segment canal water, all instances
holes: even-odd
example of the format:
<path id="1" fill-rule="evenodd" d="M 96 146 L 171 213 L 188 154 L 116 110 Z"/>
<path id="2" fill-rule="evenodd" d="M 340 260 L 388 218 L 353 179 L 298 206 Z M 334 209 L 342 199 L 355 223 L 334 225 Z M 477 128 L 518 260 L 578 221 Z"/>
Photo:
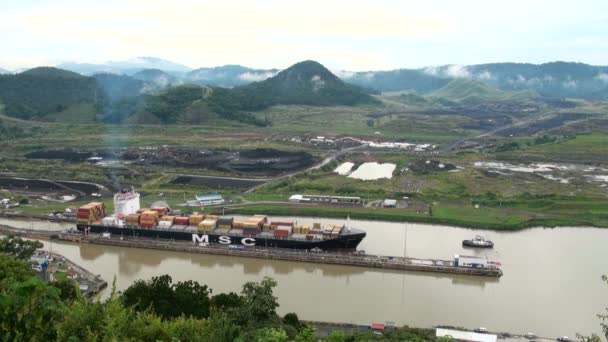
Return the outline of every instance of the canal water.
<path id="1" fill-rule="evenodd" d="M 351 226 L 365 229 L 369 234 L 359 247 L 370 254 L 401 255 L 423 258 L 452 259 L 454 254 L 486 256 L 491 260 L 501 262 L 504 275 L 499 279 L 481 277 L 397 271 L 206 255 L 83 244 L 45 242 L 47 248 L 62 254 L 91 271 L 99 274 L 110 283 L 115 277 L 118 290 L 124 289 L 136 280 L 169 273 L 175 281 L 192 279 L 211 286 L 214 293 L 239 291 L 244 282 L 261 280 L 265 275 L 276 279 L 279 284 L 276 291 L 280 304 L 279 313 L 297 312 L 301 319 L 366 324 L 376 321 L 390 321 L 400 325 L 427 327 L 440 324 L 472 328 L 482 326 L 490 330 L 520 333 L 532 332 L 549 337 L 601 331 L 596 314 L 603 312 L 608 303 L 608 286 L 601 281 L 601 274 L 608 274 L 608 229 L 586 228 L 536 228 L 515 232 L 476 231 L 468 229 L 434 225 L 410 224 L 352 220 Z M 474 250 L 461 248 L 461 240 L 481 234 L 495 243 L 494 250 Z M 39 222 L 34 224 L 34 228 L 56 230 L 73 225 Z M 304 225 L 314 222 L 341 223 L 345 220 L 294 218 Z M 29 222 L 0 219 L 0 224 L 32 228 Z"/>

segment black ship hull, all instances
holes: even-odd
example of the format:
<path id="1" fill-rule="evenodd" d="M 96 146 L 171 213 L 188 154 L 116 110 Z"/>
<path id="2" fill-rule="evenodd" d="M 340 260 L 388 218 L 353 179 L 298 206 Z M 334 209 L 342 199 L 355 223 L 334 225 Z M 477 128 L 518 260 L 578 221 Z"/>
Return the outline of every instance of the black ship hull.
<path id="1" fill-rule="evenodd" d="M 344 232 L 337 236 L 321 240 L 318 239 L 312 240 L 289 238 L 285 238 L 263 235 L 258 235 L 250 236 L 248 235 L 213 232 L 201 232 L 183 229 L 166 229 L 152 228 L 107 226 L 92 224 L 77 224 L 77 229 L 82 232 L 98 234 L 109 233 L 115 236 L 121 236 L 125 238 L 145 238 L 190 241 L 194 244 L 204 246 L 208 244 L 217 244 L 241 246 L 246 247 L 269 248 L 308 249 L 318 248 L 323 250 L 334 251 L 354 251 L 360 242 L 365 238 L 366 234 L 364 231 L 356 229 Z"/>
<path id="2" fill-rule="evenodd" d="M 486 241 L 486 243 L 482 245 L 478 244 L 475 243 L 470 240 L 464 240 L 462 241 L 462 245 L 463 247 L 480 248 L 493 248 L 494 244 L 492 242 Z"/>

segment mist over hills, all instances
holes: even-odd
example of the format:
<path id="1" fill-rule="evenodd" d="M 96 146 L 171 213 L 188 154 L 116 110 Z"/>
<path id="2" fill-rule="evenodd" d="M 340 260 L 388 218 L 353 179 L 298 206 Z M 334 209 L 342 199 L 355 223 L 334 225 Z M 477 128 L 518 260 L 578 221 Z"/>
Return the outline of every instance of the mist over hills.
<path id="1" fill-rule="evenodd" d="M 111 73 L 131 75 L 146 69 L 159 69 L 171 74 L 181 74 L 186 73 L 192 70 L 190 67 L 177 63 L 154 57 L 137 57 L 135 58 L 123 61 L 111 61 L 99 64 L 89 63 L 63 62 L 56 66 L 59 68 L 72 71 L 86 75 L 92 75 L 98 73 Z"/>
<path id="2" fill-rule="evenodd" d="M 223 87 L 231 87 L 248 84 L 252 82 L 262 81 L 275 75 L 280 71 L 277 69 L 254 69 L 238 65 L 226 65 L 217 67 L 195 69 L 184 76 L 185 81 L 193 83 L 213 85 Z"/>
<path id="3" fill-rule="evenodd" d="M 70 71 L 49 67 L 34 68 L 15 75 L 0 75 L 0 102 L 6 115 L 22 119 L 54 121 L 65 118 L 78 121 L 97 120 L 108 122 L 137 122 L 160 123 L 201 122 L 211 117 L 239 121 L 249 124 L 262 125 L 268 124 L 256 118 L 248 111 L 255 111 L 277 104 L 304 104 L 316 106 L 351 105 L 362 103 L 372 103 L 376 101 L 363 88 L 345 83 L 320 64 L 312 61 L 306 61 L 295 65 L 266 80 L 232 88 L 213 87 L 195 84 L 179 85 L 182 81 L 163 71 L 154 69 L 145 69 L 131 76 L 108 73 L 99 73 L 92 76 L 86 76 Z"/>
<path id="4" fill-rule="evenodd" d="M 569 62 L 551 62 L 542 64 L 518 63 L 496 63 L 472 65 L 448 65 L 428 67 L 416 69 L 400 69 L 384 71 L 370 71 L 360 72 L 338 71 L 338 76 L 346 82 L 382 92 L 407 91 L 423 94 L 439 89 L 455 78 L 475 79 L 502 90 L 531 90 L 548 97 L 568 97 L 594 99 L 608 99 L 608 67 Z M 279 69 L 254 69 L 239 65 L 227 65 L 216 67 L 204 67 L 193 70 L 180 64 L 152 57 L 139 57 L 134 59 L 121 62 L 112 62 L 97 64 L 62 63 L 58 67 L 87 75 L 103 72 L 131 75 L 150 69 L 161 71 L 167 75 L 145 76 L 140 75 L 135 77 L 155 84 L 155 88 L 186 83 L 192 83 L 231 88 L 270 78 L 278 73 Z"/>

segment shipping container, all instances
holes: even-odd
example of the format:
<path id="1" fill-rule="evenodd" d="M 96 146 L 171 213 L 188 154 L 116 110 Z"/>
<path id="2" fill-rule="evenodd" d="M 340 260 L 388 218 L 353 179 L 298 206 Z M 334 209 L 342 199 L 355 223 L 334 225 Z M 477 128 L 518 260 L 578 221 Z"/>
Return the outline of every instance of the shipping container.
<path id="1" fill-rule="evenodd" d="M 274 232 L 274 236 L 277 237 L 289 237 L 290 233 L 290 231 L 286 229 L 275 229 Z"/>
<path id="2" fill-rule="evenodd" d="M 189 225 L 194 226 L 196 226 L 205 219 L 205 215 L 201 214 L 196 214 L 189 216 Z"/>
<path id="3" fill-rule="evenodd" d="M 160 217 L 164 216 L 168 214 L 168 208 L 160 207 L 157 207 L 149 209 L 158 213 L 158 217 Z"/>
<path id="4" fill-rule="evenodd" d="M 217 220 L 219 225 L 220 223 L 224 224 L 232 224 L 234 220 L 235 219 L 231 216 L 220 216 Z"/>
<path id="5" fill-rule="evenodd" d="M 162 220 L 158 222 L 158 227 L 161 228 L 170 228 L 173 224 L 173 222 L 171 221 L 166 221 Z"/>
<path id="6" fill-rule="evenodd" d="M 174 224 L 187 226 L 188 224 L 189 226 L 189 217 L 177 216 L 173 219 Z"/>
<path id="7" fill-rule="evenodd" d="M 231 229 L 233 228 L 232 224 L 224 223 L 219 223 L 218 221 L 217 227 L 220 229 Z"/>
<path id="8" fill-rule="evenodd" d="M 248 222 L 246 221 L 238 220 L 234 220 L 232 224 L 232 227 L 235 228 L 241 228 L 245 226 Z M 218 223 L 224 223 L 222 222 L 218 220 Z"/>
<path id="9" fill-rule="evenodd" d="M 128 214 L 126 218 L 126 224 L 130 226 L 135 226 L 139 225 L 140 219 L 140 215 L 138 214 Z"/>
<path id="10" fill-rule="evenodd" d="M 238 235 L 243 235 L 243 230 L 238 228 L 236 229 L 232 229 L 228 232 L 231 234 Z"/>
<path id="11" fill-rule="evenodd" d="M 207 220 L 205 220 L 200 223 L 197 225 L 199 231 L 209 232 L 215 229 L 215 221 L 213 221 L 213 224 L 207 223 L 204 222 Z"/>
<path id="12" fill-rule="evenodd" d="M 306 236 L 306 240 L 313 240 L 314 236 L 311 234 L 307 234 Z"/>
<path id="13" fill-rule="evenodd" d="M 160 218 L 161 221 L 169 221 L 173 222 L 175 218 L 175 216 L 165 215 Z"/>
<path id="14" fill-rule="evenodd" d="M 205 215 L 205 219 L 211 219 L 216 220 L 220 217 L 217 215 Z"/>
<path id="15" fill-rule="evenodd" d="M 321 227 L 321 224 L 317 222 L 318 223 L 313 223 L 313 229 L 319 229 L 320 231 Z"/>
<path id="16" fill-rule="evenodd" d="M 270 223 L 272 224 L 270 225 L 279 226 L 289 226 L 293 227 L 294 226 L 294 222 L 292 221 L 274 221 Z"/>
<path id="17" fill-rule="evenodd" d="M 102 224 L 105 226 L 113 226 L 117 224 L 117 218 L 113 217 L 109 216 L 111 217 L 106 217 L 102 219 Z"/>
<path id="18" fill-rule="evenodd" d="M 144 213 L 142 212 L 148 211 L 151 209 L 149 208 L 141 208 L 135 213 L 140 214 Z"/>
<path id="19" fill-rule="evenodd" d="M 77 214 L 77 222 L 82 223 L 96 222 L 101 220 L 105 215 L 105 205 L 100 202 L 92 202 L 82 206 L 78 209 Z"/>

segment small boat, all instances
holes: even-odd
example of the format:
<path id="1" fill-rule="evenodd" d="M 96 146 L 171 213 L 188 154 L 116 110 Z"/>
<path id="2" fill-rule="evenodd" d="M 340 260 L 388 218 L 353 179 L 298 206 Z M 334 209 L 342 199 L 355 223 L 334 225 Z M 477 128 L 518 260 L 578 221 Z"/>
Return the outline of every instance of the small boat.
<path id="1" fill-rule="evenodd" d="M 494 245 L 492 241 L 486 240 L 483 237 L 479 236 L 475 236 L 475 238 L 468 240 L 463 240 L 461 244 L 465 247 L 488 248 L 493 248 Z"/>

